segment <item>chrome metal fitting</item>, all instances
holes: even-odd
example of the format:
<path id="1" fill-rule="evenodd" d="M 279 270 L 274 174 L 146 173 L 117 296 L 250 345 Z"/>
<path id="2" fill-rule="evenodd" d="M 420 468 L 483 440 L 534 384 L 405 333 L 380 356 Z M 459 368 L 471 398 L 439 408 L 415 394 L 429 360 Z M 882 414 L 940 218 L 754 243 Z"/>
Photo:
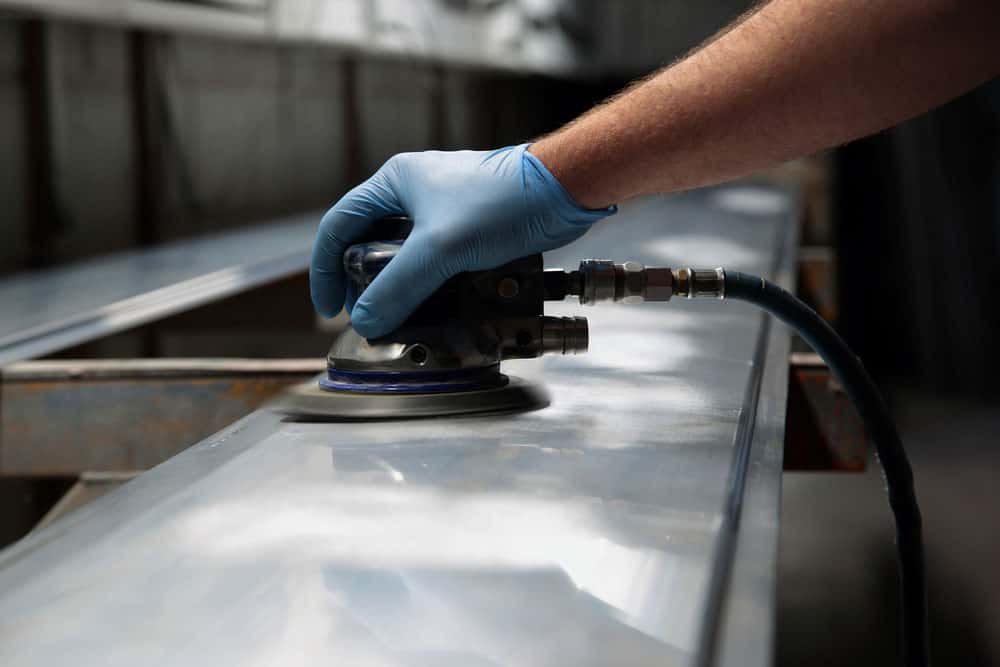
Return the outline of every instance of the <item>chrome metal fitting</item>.
<path id="1" fill-rule="evenodd" d="M 579 298 L 581 304 L 592 305 L 602 301 L 614 301 L 632 304 L 647 301 L 668 301 L 674 293 L 674 276 L 670 268 L 652 267 L 648 268 L 638 262 L 630 261 L 616 265 L 612 261 L 587 259 L 581 262 L 579 269 L 576 273 L 579 277 Z"/>
<path id="2" fill-rule="evenodd" d="M 669 268 L 647 267 L 637 262 L 629 261 L 615 267 L 618 278 L 615 300 L 625 303 L 640 303 L 648 301 L 668 301 L 673 294 L 673 274 Z"/>
<path id="3" fill-rule="evenodd" d="M 646 280 L 645 267 L 640 263 L 632 261 L 628 261 L 620 265 L 621 279 L 619 282 L 621 287 L 621 295 L 619 296 L 616 289 L 616 301 L 619 300 L 625 303 L 640 303 L 645 300 L 644 296 Z"/>
<path id="4" fill-rule="evenodd" d="M 725 298 L 725 273 L 721 267 L 713 269 L 703 269 L 681 268 L 674 271 L 675 290 L 674 294 L 688 298 Z"/>
<path id="5" fill-rule="evenodd" d="M 643 296 L 645 301 L 662 302 L 669 301 L 674 292 L 675 286 L 673 272 L 670 268 L 662 267 L 649 267 L 645 269 L 646 279 L 646 283 Z"/>
<path id="6" fill-rule="evenodd" d="M 543 316 L 542 321 L 542 353 L 571 354 L 586 352 L 589 346 L 589 332 L 586 318 L 580 317 L 565 317 Z"/>
<path id="7" fill-rule="evenodd" d="M 616 287 L 616 274 L 614 262 L 608 260 L 586 259 L 580 263 L 579 270 L 581 281 L 581 289 L 579 295 L 580 304 L 593 305 L 602 301 L 611 301 L 615 299 Z"/>

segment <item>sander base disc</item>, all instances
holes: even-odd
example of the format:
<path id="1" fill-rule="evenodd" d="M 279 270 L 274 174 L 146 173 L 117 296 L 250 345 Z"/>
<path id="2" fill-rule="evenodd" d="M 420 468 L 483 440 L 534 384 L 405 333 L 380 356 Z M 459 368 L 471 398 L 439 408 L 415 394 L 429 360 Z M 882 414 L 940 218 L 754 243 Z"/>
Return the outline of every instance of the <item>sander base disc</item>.
<path id="1" fill-rule="evenodd" d="M 332 391 L 320 389 L 316 381 L 293 387 L 269 407 L 274 411 L 299 421 L 351 421 L 382 420 L 530 411 L 547 407 L 550 401 L 547 392 L 542 388 L 515 377 L 509 377 L 507 383 L 502 386 L 466 391 L 427 393 L 387 393 Z"/>

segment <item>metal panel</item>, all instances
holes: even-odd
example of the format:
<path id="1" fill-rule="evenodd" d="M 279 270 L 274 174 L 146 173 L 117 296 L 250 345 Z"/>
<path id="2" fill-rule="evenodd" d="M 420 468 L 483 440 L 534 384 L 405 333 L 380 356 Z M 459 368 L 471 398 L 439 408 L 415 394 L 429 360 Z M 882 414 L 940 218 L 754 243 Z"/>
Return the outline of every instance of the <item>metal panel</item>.
<path id="1" fill-rule="evenodd" d="M 264 360 L 224 359 L 173 359 L 21 362 L 2 369 L 0 381 L 0 475 L 70 476 L 93 470 L 108 471 L 148 469 L 249 413 L 288 386 L 305 381 L 325 369 L 325 358 Z"/>
<path id="2" fill-rule="evenodd" d="M 267 225 L 160 246 L 152 249 L 125 252 L 57 269 L 25 273 L 0 282 L 0 366 L 34 357 L 144 323 L 261 285 L 305 270 L 321 212 L 313 212 Z"/>
<path id="3" fill-rule="evenodd" d="M 746 427 L 749 431 L 741 443 L 747 450 L 734 452 L 732 471 L 744 476 L 739 486 L 731 486 L 726 518 L 722 523 L 722 530 L 730 529 L 728 537 L 720 535 L 716 562 L 727 561 L 728 571 L 716 566 L 717 617 L 702 629 L 702 650 L 698 664 L 737 667 L 749 665 L 772 665 L 774 661 L 774 623 L 777 576 L 778 541 L 789 369 L 790 331 L 781 323 L 760 314 L 764 324 L 761 354 L 755 362 L 759 372 L 755 412 L 746 415 Z M 794 292 L 796 263 L 793 258 L 798 242 L 799 224 L 791 224 L 786 231 L 771 280 Z"/>
<path id="4" fill-rule="evenodd" d="M 772 347 L 787 345 L 787 333 L 743 303 L 677 302 L 589 309 L 592 342 L 589 354 L 509 363 L 508 371 L 544 382 L 554 398 L 550 408 L 522 415 L 373 423 L 291 424 L 260 411 L 0 554 L 0 661 L 5 665 L 61 664 L 139 664 L 646 665 L 706 665 L 727 641 L 730 591 L 748 595 L 755 613 L 742 635 L 761 644 L 742 665 L 762 664 L 772 641 L 773 589 L 766 575 L 773 570 L 781 460 L 781 420 L 765 417 L 767 440 L 756 429 L 758 411 L 780 412 L 787 384 L 769 373 Z M 720 264 L 771 275 L 795 208 L 792 198 L 760 188 L 741 186 L 636 202 L 568 248 L 548 256 L 549 265 L 566 265 L 585 255 L 635 260 L 650 264 Z M 709 648 L 699 647 L 707 627 L 719 628 Z M 746 529 L 763 548 L 743 551 Z M 557 314 L 580 313 L 568 302 L 551 309 Z"/>
<path id="5" fill-rule="evenodd" d="M 37 530 L 43 528 L 67 513 L 88 503 L 130 481 L 139 475 L 142 471 L 119 471 L 115 472 L 99 471 L 84 471 L 75 483 L 39 521 L 35 528 Z"/>

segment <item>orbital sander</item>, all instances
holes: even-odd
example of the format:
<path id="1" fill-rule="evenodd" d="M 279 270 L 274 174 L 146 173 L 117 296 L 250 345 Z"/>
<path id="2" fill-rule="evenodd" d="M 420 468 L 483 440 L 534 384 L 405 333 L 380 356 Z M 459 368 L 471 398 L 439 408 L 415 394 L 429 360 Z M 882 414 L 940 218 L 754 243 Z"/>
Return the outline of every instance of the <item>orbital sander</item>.
<path id="1" fill-rule="evenodd" d="M 349 328 L 335 340 L 327 356 L 327 371 L 318 381 L 292 388 L 271 407 L 297 420 L 342 421 L 406 418 L 535 410 L 550 404 L 544 388 L 501 372 L 501 361 L 534 358 L 547 354 L 577 354 L 588 350 L 588 324 L 584 317 L 557 317 L 544 315 L 544 303 L 576 295 L 582 305 L 606 301 L 667 301 L 677 290 L 678 282 L 691 283 L 683 269 L 677 278 L 670 268 L 647 268 L 633 261 L 618 265 L 606 260 L 583 260 L 577 270 L 544 269 L 541 253 L 493 269 L 457 274 L 436 291 L 395 332 L 371 341 Z M 400 215 L 377 220 L 368 233 L 345 251 L 343 260 L 350 294 L 359 295 L 399 251 L 412 228 L 412 220 Z"/>

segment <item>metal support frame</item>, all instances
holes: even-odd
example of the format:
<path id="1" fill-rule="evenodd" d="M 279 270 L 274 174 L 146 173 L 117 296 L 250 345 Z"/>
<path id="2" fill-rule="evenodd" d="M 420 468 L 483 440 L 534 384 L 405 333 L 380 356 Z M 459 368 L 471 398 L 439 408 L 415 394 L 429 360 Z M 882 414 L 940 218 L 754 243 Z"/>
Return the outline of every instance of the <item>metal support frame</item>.
<path id="1" fill-rule="evenodd" d="M 434 63 L 429 66 L 430 72 L 429 109 L 430 132 L 429 130 L 430 145 L 435 149 L 444 150 L 448 148 L 448 123 L 447 74 L 445 69 L 440 63 Z"/>
<path id="2" fill-rule="evenodd" d="M 257 408 L 290 385 L 303 382 L 325 369 L 324 359 L 269 360 L 217 359 L 177 359 L 42 361 L 13 364 L 0 373 L 0 476 L 73 476 L 89 470 L 115 471 L 142 470 L 152 467 Z"/>
<path id="3" fill-rule="evenodd" d="M 44 271 L 28 272 L 0 281 L 0 310 L 5 316 L 0 322 L 0 366 L 47 354 L 202 305 L 305 271 L 320 212 L 316 211 L 262 225 L 113 255 Z"/>
<path id="4" fill-rule="evenodd" d="M 160 241 L 160 226 L 165 204 L 163 193 L 164 174 L 160 136 L 164 128 L 154 101 L 152 87 L 159 84 L 155 79 L 152 61 L 153 35 L 143 30 L 131 30 L 128 35 L 129 73 L 129 96 L 133 139 L 134 185 L 134 230 L 136 245 L 140 247 L 149 247 Z M 145 356 L 151 357 L 158 356 L 158 338 L 155 329 L 149 328 L 141 334 Z"/>
<path id="5" fill-rule="evenodd" d="M 795 353 L 790 356 L 789 367 L 787 421 L 785 431 L 785 446 L 784 467 L 785 471 L 825 471 L 864 472 L 867 461 L 867 440 L 863 422 L 849 398 L 833 377 L 829 369 L 818 355 L 810 353 Z"/>
<path id="6" fill-rule="evenodd" d="M 341 62 L 341 94 L 343 118 L 343 130 L 345 141 L 344 157 L 345 161 L 345 183 L 358 183 L 364 176 L 363 171 L 363 148 L 362 143 L 363 133 L 358 86 L 358 61 L 356 56 L 346 55 Z"/>
<path id="7" fill-rule="evenodd" d="M 135 238 L 138 246 L 151 246 L 160 240 L 159 226 L 164 203 L 162 194 L 162 156 L 158 137 L 162 129 L 156 106 L 151 99 L 151 89 L 155 84 L 151 61 L 154 36 L 144 30 L 131 30 L 128 35 L 128 46 L 130 70 L 129 91 L 134 150 L 135 204 Z"/>

